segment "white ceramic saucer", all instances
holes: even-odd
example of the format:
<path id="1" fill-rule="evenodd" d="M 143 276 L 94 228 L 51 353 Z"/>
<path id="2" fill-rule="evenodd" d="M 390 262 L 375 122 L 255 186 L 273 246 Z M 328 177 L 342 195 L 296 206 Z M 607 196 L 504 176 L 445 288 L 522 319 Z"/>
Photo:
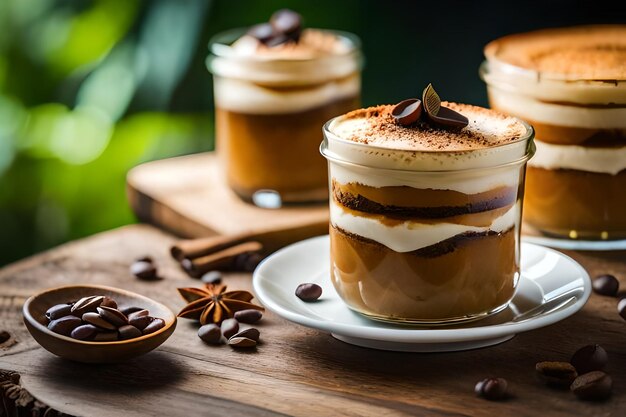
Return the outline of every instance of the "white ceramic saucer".
<path id="1" fill-rule="evenodd" d="M 330 279 L 329 236 L 321 236 L 293 244 L 278 251 L 261 263 L 254 272 L 253 287 L 260 302 L 270 310 L 290 321 L 329 333 L 336 338 L 348 343 L 365 347 L 387 350 L 417 352 L 436 352 L 465 350 L 494 345 L 510 339 L 518 333 L 543 327 L 567 318 L 582 308 L 592 292 L 588 273 L 572 259 L 554 250 L 527 243 L 522 243 L 521 278 L 516 295 L 508 308 L 501 312 L 485 319 L 462 325 L 428 328 L 389 324 L 370 320 L 346 307 L 335 291 Z M 295 288 L 302 282 L 315 282 L 323 288 L 323 295 L 317 302 L 305 303 L 294 295 Z"/>
<path id="2" fill-rule="evenodd" d="M 558 249 L 573 250 L 603 251 L 618 250 L 626 250 L 626 239 L 601 241 L 576 240 L 550 237 L 546 236 L 524 236 L 524 241 L 535 244 L 547 246 Z"/>

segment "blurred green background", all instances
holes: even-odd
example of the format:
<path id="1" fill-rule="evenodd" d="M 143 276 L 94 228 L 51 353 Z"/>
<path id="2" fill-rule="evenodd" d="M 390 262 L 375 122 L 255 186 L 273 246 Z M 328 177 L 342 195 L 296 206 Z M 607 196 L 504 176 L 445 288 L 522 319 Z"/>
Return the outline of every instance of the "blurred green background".
<path id="1" fill-rule="evenodd" d="M 213 125 L 211 79 L 204 65 L 209 37 L 223 30 L 265 21 L 277 8 L 288 7 L 303 13 L 306 26 L 340 29 L 356 33 L 362 38 L 367 61 L 363 82 L 364 105 L 393 102 L 415 95 L 430 81 L 444 99 L 486 105 L 486 93 L 477 75 L 484 43 L 505 34 L 545 27 L 592 23 L 626 23 L 626 2 L 600 1 L 441 1 L 437 2 L 354 0 L 279 1 L 269 0 L 152 0 L 0 0 L 0 214 L 0 265 L 73 239 L 136 221 L 125 200 L 125 173 L 133 166 L 151 160 L 213 149 Z"/>

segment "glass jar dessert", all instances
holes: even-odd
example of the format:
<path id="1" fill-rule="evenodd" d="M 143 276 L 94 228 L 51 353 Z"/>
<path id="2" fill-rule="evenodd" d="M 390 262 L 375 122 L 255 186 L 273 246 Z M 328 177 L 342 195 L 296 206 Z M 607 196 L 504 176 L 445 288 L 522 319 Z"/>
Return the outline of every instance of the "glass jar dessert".
<path id="1" fill-rule="evenodd" d="M 525 165 L 534 152 L 532 127 L 517 119 L 491 110 L 469 105 L 444 102 L 440 105 L 468 117 L 468 125 L 461 129 L 448 129 L 422 119 L 406 127 L 393 118 L 394 106 L 386 105 L 357 110 L 330 120 L 324 127 L 325 138 L 320 149 L 329 164 L 330 202 L 331 278 L 339 295 L 351 309 L 377 320 L 421 324 L 444 324 L 480 318 L 504 309 L 513 297 L 519 279 L 520 231 Z"/>
<path id="2" fill-rule="evenodd" d="M 527 120 L 536 130 L 537 155 L 529 163 L 526 190 L 524 221 L 545 234 L 571 239 L 606 240 L 626 238 L 626 217 L 624 210 L 626 203 L 626 93 L 626 25 L 603 25 L 544 30 L 507 36 L 489 43 L 485 48 L 486 59 L 479 72 L 486 83 L 491 107 Z"/>
<path id="3" fill-rule="evenodd" d="M 234 30 L 220 34 L 212 40 L 207 64 L 214 77 L 214 91 L 216 118 L 216 149 L 224 166 L 229 186 L 243 199 L 263 205 L 270 201 L 277 206 L 283 203 L 301 203 L 328 200 L 326 163 L 317 151 L 321 137 L 320 128 L 329 118 L 360 107 L 360 74 L 362 63 L 359 40 L 353 35 L 341 32 L 316 29 L 299 29 L 299 16 L 290 11 L 280 11 L 273 16 L 271 23 L 258 25 L 248 30 Z M 281 19 L 281 13 L 295 18 L 297 29 L 287 29 L 275 23 Z M 280 198 L 264 199 L 268 194 Z"/>

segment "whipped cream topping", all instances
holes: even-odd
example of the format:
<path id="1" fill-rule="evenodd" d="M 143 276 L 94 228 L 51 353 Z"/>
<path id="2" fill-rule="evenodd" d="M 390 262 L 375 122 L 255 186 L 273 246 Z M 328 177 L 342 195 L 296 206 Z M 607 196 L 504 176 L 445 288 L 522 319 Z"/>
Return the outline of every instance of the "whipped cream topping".
<path id="1" fill-rule="evenodd" d="M 603 148 L 550 144 L 536 140 L 537 153 L 529 162 L 529 166 L 552 170 L 559 169 L 570 169 L 597 173 L 601 173 L 615 175 L 626 169 L 626 145 L 618 148 Z"/>
<path id="2" fill-rule="evenodd" d="M 385 225 L 376 219 L 364 216 L 354 215 L 331 199 L 330 206 L 330 220 L 331 224 L 348 232 L 377 242 L 397 252 L 411 252 L 440 242 L 466 232 L 475 232 L 479 233 L 488 231 L 503 232 L 515 226 L 520 216 L 520 203 L 513 205 L 510 209 L 500 216 L 494 219 L 491 225 L 483 227 L 472 226 L 450 223 L 446 223 L 444 218 L 441 223 L 425 224 L 412 221 L 406 221 L 394 226 Z"/>

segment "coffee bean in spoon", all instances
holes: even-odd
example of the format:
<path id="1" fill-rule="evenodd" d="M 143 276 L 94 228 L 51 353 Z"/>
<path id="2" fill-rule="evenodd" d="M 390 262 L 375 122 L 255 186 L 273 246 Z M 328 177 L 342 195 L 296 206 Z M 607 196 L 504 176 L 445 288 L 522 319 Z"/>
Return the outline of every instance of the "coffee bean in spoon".
<path id="1" fill-rule="evenodd" d="M 109 330 L 116 330 L 118 327 L 112 324 L 100 316 L 98 313 L 89 312 L 82 315 L 82 320 L 85 322 L 93 325 L 100 329 Z"/>
<path id="2" fill-rule="evenodd" d="M 87 296 L 89 297 L 84 297 L 79 300 L 72 306 L 71 311 L 72 314 L 78 317 L 82 317 L 83 314 L 89 312 L 96 312 L 97 309 L 101 304 L 105 297 L 103 296 Z"/>
<path id="3" fill-rule="evenodd" d="M 125 340 L 134 338 L 142 336 L 142 331 L 131 325 L 124 325 L 118 329 L 119 336 L 120 340 Z"/>
<path id="4" fill-rule="evenodd" d="M 597 344 L 588 345 L 581 348 L 575 352 L 570 361 L 580 375 L 593 371 L 599 371 L 603 370 L 608 362 L 608 354 L 601 346 Z"/>
<path id="5" fill-rule="evenodd" d="M 46 312 L 45 315 L 48 320 L 54 320 L 71 314 L 72 304 L 59 304 L 49 308 Z"/>
<path id="6" fill-rule="evenodd" d="M 117 303 L 115 300 L 107 296 L 105 296 L 101 304 L 99 305 L 102 307 L 108 307 L 113 309 L 117 309 L 118 308 Z"/>
<path id="7" fill-rule="evenodd" d="M 478 382 L 475 387 L 475 392 L 477 396 L 493 401 L 505 399 L 508 395 L 507 392 L 508 384 L 506 380 L 502 378 L 489 378 Z"/>
<path id="8" fill-rule="evenodd" d="M 141 309 L 141 310 L 136 311 L 128 315 L 128 320 L 132 320 L 133 318 L 143 316 L 147 316 L 149 315 L 149 311 L 145 309 Z"/>
<path id="9" fill-rule="evenodd" d="M 139 261 L 133 263 L 130 268 L 130 272 L 136 277 L 143 280 L 152 280 L 157 278 L 157 270 L 152 262 Z"/>
<path id="10" fill-rule="evenodd" d="M 577 377 L 569 388 L 580 400 L 595 401 L 599 401 L 607 399 L 611 394 L 613 382 L 611 377 L 607 374 L 601 371 L 593 371 Z"/>
<path id="11" fill-rule="evenodd" d="M 592 285 L 594 291 L 598 294 L 611 297 L 616 296 L 619 290 L 619 282 L 615 276 L 609 274 L 605 274 L 597 277 L 593 280 Z"/>
<path id="12" fill-rule="evenodd" d="M 131 314 L 140 311 L 144 310 L 143 308 L 135 306 L 127 306 L 129 307 L 121 308 L 119 311 L 123 313 L 124 315 L 128 317 Z"/>
<path id="13" fill-rule="evenodd" d="M 238 332 L 239 328 L 239 324 L 237 320 L 233 318 L 229 318 L 229 319 L 224 320 L 221 325 L 221 329 L 222 333 L 227 339 L 231 337 Z"/>
<path id="14" fill-rule="evenodd" d="M 617 307 L 619 315 L 625 320 L 626 320 L 626 298 L 622 298 L 618 303 Z"/>
<path id="15" fill-rule="evenodd" d="M 247 309 L 245 310 L 241 310 L 234 313 L 234 317 L 237 321 L 241 323 L 252 324 L 258 322 L 262 317 L 262 312 L 258 310 L 252 309 Z"/>
<path id="16" fill-rule="evenodd" d="M 211 344 L 219 344 L 221 340 L 222 333 L 220 328 L 217 324 L 211 323 L 202 326 L 199 328 L 198 333 L 199 338 L 205 342 Z"/>
<path id="17" fill-rule="evenodd" d="M 151 334 L 165 327 L 165 323 L 163 319 L 159 318 L 154 318 L 152 322 L 142 330 L 143 335 Z"/>
<path id="18" fill-rule="evenodd" d="M 154 321 L 154 317 L 148 316 L 136 316 L 129 320 L 128 324 L 138 328 L 138 329 L 143 331 L 148 325 Z"/>
<path id="19" fill-rule="evenodd" d="M 123 313 L 118 310 L 114 308 L 103 306 L 97 308 L 98 314 L 105 320 L 117 327 L 124 326 L 122 325 L 128 324 L 128 319 Z"/>
<path id="20" fill-rule="evenodd" d="M 48 325 L 48 329 L 58 334 L 67 336 L 71 336 L 72 331 L 83 324 L 81 319 L 73 315 L 69 315 L 51 321 Z"/>
<path id="21" fill-rule="evenodd" d="M 98 328 L 91 324 L 84 324 L 77 327 L 71 332 L 71 337 L 75 339 L 82 340 L 87 340 L 95 336 L 98 332 Z"/>
<path id="22" fill-rule="evenodd" d="M 109 331 L 107 332 L 99 332 L 93 337 L 93 341 L 102 342 L 104 342 L 117 341 L 119 337 L 118 336 L 118 332 L 116 331 Z"/>
<path id="23" fill-rule="evenodd" d="M 571 364 L 567 362 L 544 361 L 536 364 L 535 368 L 538 379 L 547 385 L 560 388 L 569 388 L 569 387 L 578 375 L 575 367 Z"/>
<path id="24" fill-rule="evenodd" d="M 296 288 L 295 295 L 302 300 L 308 302 L 315 301 L 319 299 L 322 294 L 322 289 L 319 285 L 312 283 L 303 283 Z"/>

